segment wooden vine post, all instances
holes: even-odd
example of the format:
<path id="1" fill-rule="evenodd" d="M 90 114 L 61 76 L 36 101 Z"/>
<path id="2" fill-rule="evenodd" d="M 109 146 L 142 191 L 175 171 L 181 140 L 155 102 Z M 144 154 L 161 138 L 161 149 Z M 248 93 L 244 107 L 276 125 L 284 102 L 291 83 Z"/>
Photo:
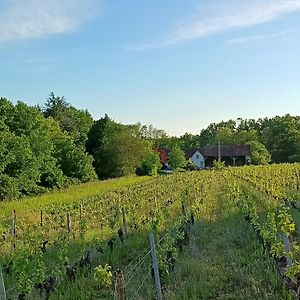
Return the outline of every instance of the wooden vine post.
<path id="1" fill-rule="evenodd" d="M 126 296 L 125 283 L 123 272 L 119 270 L 118 270 L 114 272 L 115 291 L 115 295 L 117 300 L 126 300 Z"/>
<path id="2" fill-rule="evenodd" d="M 291 249 L 291 246 L 288 236 L 284 233 L 282 234 L 285 248 L 286 255 L 287 267 L 292 267 L 293 263 L 289 253 L 290 253 Z M 293 297 L 294 299 L 298 299 L 297 296 L 297 292 L 294 290 L 292 290 Z"/>
<path id="3" fill-rule="evenodd" d="M 182 211 L 183 219 L 186 220 L 187 215 L 185 206 L 186 205 L 182 204 Z"/>
<path id="4" fill-rule="evenodd" d="M 122 208 L 122 214 L 123 222 L 124 234 L 126 240 L 128 237 L 127 227 L 126 214 L 124 208 Z"/>
<path id="5" fill-rule="evenodd" d="M 155 241 L 153 232 L 151 232 L 150 235 L 150 242 L 151 252 L 152 266 L 154 273 L 156 289 L 156 299 L 158 300 L 162 300 L 162 294 L 160 278 L 158 266 L 158 263 L 156 255 Z"/>
<path id="6" fill-rule="evenodd" d="M 283 233 L 283 237 L 285 249 L 286 254 L 287 266 L 290 267 L 292 266 L 292 261 L 289 254 L 291 250 L 291 247 L 290 242 L 286 234 Z"/>
<path id="7" fill-rule="evenodd" d="M 80 204 L 80 221 L 82 221 L 83 211 L 83 206 L 84 205 Z"/>
<path id="8" fill-rule="evenodd" d="M 12 243 L 13 243 L 12 246 L 13 250 L 17 249 L 16 248 L 15 240 L 16 234 L 16 211 L 15 209 L 13 210 L 12 225 L 11 229 Z"/>
<path id="9" fill-rule="evenodd" d="M 0 268 L 0 299 L 2 300 L 6 300 L 6 294 L 4 282 L 2 271 L 1 266 Z"/>
<path id="10" fill-rule="evenodd" d="M 42 228 L 43 224 L 43 211 L 41 208 L 40 213 L 40 225 Z"/>
<path id="11" fill-rule="evenodd" d="M 201 183 L 200 188 L 200 192 L 203 197 L 204 191 L 204 187 L 203 183 Z"/>
<path id="12" fill-rule="evenodd" d="M 71 219 L 69 211 L 67 214 L 67 229 L 70 234 L 71 228 Z"/>

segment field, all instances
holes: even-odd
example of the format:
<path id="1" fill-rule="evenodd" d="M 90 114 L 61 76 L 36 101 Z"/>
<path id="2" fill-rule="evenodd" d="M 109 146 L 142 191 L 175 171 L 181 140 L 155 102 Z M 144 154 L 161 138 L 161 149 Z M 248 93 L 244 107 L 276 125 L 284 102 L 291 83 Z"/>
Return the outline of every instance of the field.
<path id="1" fill-rule="evenodd" d="M 112 273 L 118 270 L 122 271 L 127 299 L 154 299 L 155 287 L 151 265 L 149 233 L 154 231 L 163 299 L 292 299 L 299 296 L 300 276 L 299 232 L 300 220 L 299 206 L 300 194 L 300 164 L 283 164 L 260 167 L 246 167 L 196 172 L 177 173 L 169 176 L 124 178 L 74 187 L 68 190 L 15 202 L 1 203 L 0 208 L 0 227 L 2 234 L 0 245 L 0 261 L 3 271 L 7 299 L 113 299 L 117 296 Z"/>

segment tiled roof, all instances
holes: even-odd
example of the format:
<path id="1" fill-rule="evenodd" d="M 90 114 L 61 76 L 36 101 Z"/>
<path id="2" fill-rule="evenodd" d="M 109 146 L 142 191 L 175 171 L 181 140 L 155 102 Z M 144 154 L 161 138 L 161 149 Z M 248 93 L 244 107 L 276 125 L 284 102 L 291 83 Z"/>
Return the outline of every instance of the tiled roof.
<path id="1" fill-rule="evenodd" d="M 222 157 L 241 156 L 250 156 L 250 145 L 221 145 L 220 148 L 220 153 Z M 202 155 L 207 157 L 212 156 L 217 157 L 218 155 L 218 145 L 208 145 L 203 147 L 202 147 L 200 151 Z"/>
<path id="2" fill-rule="evenodd" d="M 163 164 L 167 162 L 168 158 L 168 153 L 167 149 L 159 148 L 155 148 L 154 150 L 159 153 L 160 157 L 161 164 L 162 162 Z"/>
<path id="3" fill-rule="evenodd" d="M 201 154 L 201 149 L 199 148 L 188 148 L 190 149 L 186 149 L 184 150 L 186 158 L 189 159 L 191 158 L 196 151 L 199 151 Z"/>

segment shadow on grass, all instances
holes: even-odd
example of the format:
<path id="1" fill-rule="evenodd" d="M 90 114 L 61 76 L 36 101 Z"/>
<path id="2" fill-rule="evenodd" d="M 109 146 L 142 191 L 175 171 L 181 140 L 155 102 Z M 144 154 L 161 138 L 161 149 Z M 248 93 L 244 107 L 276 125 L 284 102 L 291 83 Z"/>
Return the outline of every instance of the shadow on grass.
<path id="1" fill-rule="evenodd" d="M 169 278 L 167 283 L 164 288 L 164 299 L 268 299 L 292 299 L 290 293 L 286 290 L 282 280 L 277 271 L 275 261 L 265 253 L 251 225 L 246 221 L 241 213 L 234 213 L 220 218 L 215 222 L 202 221 L 195 224 L 191 232 L 190 237 L 189 245 L 180 256 L 180 260 L 176 267 L 175 271 Z"/>

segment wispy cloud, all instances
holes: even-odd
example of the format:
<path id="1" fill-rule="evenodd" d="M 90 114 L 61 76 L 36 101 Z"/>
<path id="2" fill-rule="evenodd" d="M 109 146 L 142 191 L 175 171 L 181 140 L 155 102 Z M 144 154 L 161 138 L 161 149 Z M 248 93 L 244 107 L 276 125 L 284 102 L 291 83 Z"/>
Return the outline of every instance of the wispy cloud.
<path id="1" fill-rule="evenodd" d="M 84 23 L 91 19 L 94 15 L 95 9 L 92 7 L 94 0 L 1 0 L 5 2 L 0 3 L 0 42 L 24 39 L 33 39 L 43 37 L 47 35 L 56 34 L 74 31 L 75 30 Z"/>
<path id="2" fill-rule="evenodd" d="M 51 70 L 55 65 L 53 59 L 52 59 L 48 57 L 41 57 L 37 55 L 33 58 L 24 58 L 23 55 L 20 57 L 13 55 L 14 56 L 8 58 L 5 60 L 0 61 L 0 68 L 5 69 L 7 69 L 15 73 L 20 74 L 38 74 L 45 73 Z"/>
<path id="3" fill-rule="evenodd" d="M 225 5 L 223 1 L 211 1 L 212 5 L 208 8 L 198 7 L 194 15 L 175 27 L 171 32 L 156 42 L 134 46 L 126 47 L 127 50 L 143 51 L 148 49 L 162 47 L 181 43 L 190 40 L 204 37 L 222 32 L 241 28 L 252 27 L 257 25 L 275 20 L 287 14 L 300 10 L 300 0 L 236 0 L 234 1 L 227 1 Z"/>
<path id="4" fill-rule="evenodd" d="M 242 37 L 231 39 L 227 41 L 226 40 L 226 44 L 231 45 L 239 45 L 252 44 L 256 44 L 269 40 L 280 38 L 284 38 L 289 36 L 293 34 L 294 33 L 300 32 L 300 29 L 290 29 L 292 30 L 287 30 L 267 35 L 263 35 L 249 36 Z"/>

